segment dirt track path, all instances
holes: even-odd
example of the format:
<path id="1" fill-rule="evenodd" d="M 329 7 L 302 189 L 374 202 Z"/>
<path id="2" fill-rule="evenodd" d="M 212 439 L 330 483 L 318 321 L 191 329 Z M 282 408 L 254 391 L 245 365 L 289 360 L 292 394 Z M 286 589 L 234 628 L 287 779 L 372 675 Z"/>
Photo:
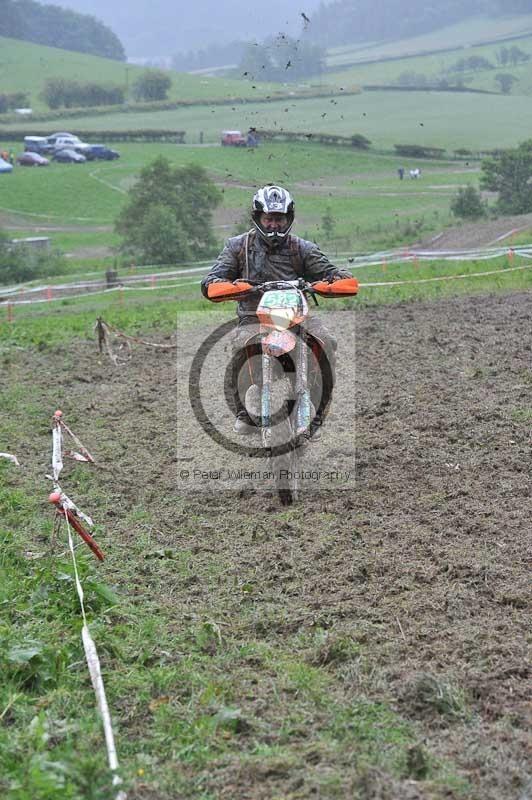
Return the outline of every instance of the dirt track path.
<path id="1" fill-rule="evenodd" d="M 179 577 L 150 570 L 146 592 L 179 620 L 183 612 L 222 621 L 227 637 L 267 641 L 324 626 L 332 633 L 356 639 L 363 658 L 334 676 L 341 693 L 386 701 L 411 721 L 431 755 L 449 760 L 470 784 L 469 800 L 517 800 L 526 779 L 526 751 L 530 727 L 529 666 L 526 645 L 530 622 L 530 419 L 532 383 L 530 332 L 531 295 L 525 293 L 444 300 L 329 314 L 326 320 L 339 338 L 339 373 L 335 404 L 321 441 L 308 456 L 308 467 L 351 472 L 347 485 L 309 481 L 304 501 L 287 515 L 257 482 L 228 484 L 207 479 L 181 481 L 177 471 L 197 463 L 207 469 L 217 465 L 218 451 L 182 404 L 176 417 L 175 396 L 203 334 L 196 329 L 181 334 L 178 380 L 173 353 L 136 347 L 128 365 L 117 368 L 98 355 L 94 342 L 51 353 L 22 353 L 11 375 L 38 385 L 43 409 L 62 407 L 67 420 L 104 465 L 99 477 L 103 496 L 113 495 L 103 506 L 104 548 L 110 552 L 109 579 L 121 586 L 121 559 L 133 558 L 126 542 L 139 532 L 125 521 L 131 509 L 143 507 L 154 519 L 150 545 L 193 552 L 198 572 L 212 559 L 229 566 L 219 577 L 215 594 L 201 579 L 185 586 Z M 294 773 L 250 774 L 235 755 L 209 770 L 203 786 L 222 798 L 264 800 L 287 795 Z M 364 797 L 376 800 L 425 800 L 461 797 L 457 791 L 375 772 L 366 780 Z M 333 768 L 342 771 L 343 797 L 358 796 L 356 765 L 331 752 L 329 764 L 309 762 L 298 774 L 300 797 L 310 797 L 314 770 Z M 425 700 L 420 687 L 428 677 L 464 694 L 467 715 L 446 716 Z M 241 700 L 244 715 L 267 715 L 269 681 L 260 682 Z M 37 462 L 36 481 L 43 472 L 42 455 L 49 447 L 47 431 L 22 442 L 24 463 Z M 256 586 L 248 628 L 234 626 L 242 601 L 234 582 Z M 318 735 L 319 715 L 309 718 L 302 743 Z M 229 430 L 231 417 L 219 400 L 217 425 Z M 150 721 L 130 719 L 133 736 Z M 141 601 L 143 576 L 136 590 Z M 178 430 L 177 454 L 172 432 Z M 57 373 L 65 376 L 58 390 Z"/>
<path id="2" fill-rule="evenodd" d="M 532 214 L 527 214 L 499 218 L 483 222 L 465 223 L 446 229 L 441 233 L 413 245 L 413 249 L 428 250 L 449 250 L 472 249 L 506 244 L 510 246 L 512 242 L 512 234 L 532 228 Z"/>

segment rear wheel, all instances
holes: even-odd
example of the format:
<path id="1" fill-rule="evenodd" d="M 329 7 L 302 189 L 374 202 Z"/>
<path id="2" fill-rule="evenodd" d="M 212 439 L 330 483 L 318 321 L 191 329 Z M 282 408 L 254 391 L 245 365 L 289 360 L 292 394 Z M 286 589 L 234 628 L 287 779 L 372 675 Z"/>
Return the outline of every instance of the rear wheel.
<path id="1" fill-rule="evenodd" d="M 277 493 L 283 505 L 289 505 L 296 501 L 298 496 L 301 448 L 297 448 L 297 440 L 290 415 L 292 392 L 291 383 L 287 377 L 282 376 L 272 382 L 271 391 L 271 405 L 275 423 L 271 429 L 271 445 L 272 453 L 270 461 Z"/>

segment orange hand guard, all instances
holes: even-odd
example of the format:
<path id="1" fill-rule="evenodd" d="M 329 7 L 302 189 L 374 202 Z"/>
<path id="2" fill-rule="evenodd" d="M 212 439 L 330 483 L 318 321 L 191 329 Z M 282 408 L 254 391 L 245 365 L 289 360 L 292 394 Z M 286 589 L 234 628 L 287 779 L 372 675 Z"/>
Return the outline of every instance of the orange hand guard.
<path id="1" fill-rule="evenodd" d="M 348 278 L 342 278 L 329 283 L 326 281 L 318 281 L 311 285 L 313 288 L 319 295 L 331 297 L 340 297 L 353 296 L 358 293 L 359 284 L 356 278 L 352 277 Z"/>
<path id="2" fill-rule="evenodd" d="M 249 291 L 253 287 L 245 281 L 241 281 L 237 284 L 227 281 L 211 283 L 207 287 L 207 293 L 208 299 L 214 302 L 219 302 L 227 300 L 235 300 Z"/>

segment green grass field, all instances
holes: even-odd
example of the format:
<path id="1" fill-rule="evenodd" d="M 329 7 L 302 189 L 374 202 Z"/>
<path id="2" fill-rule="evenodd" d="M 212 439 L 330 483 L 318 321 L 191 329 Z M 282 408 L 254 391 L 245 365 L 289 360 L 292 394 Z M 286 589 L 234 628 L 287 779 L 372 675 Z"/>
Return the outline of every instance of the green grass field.
<path id="1" fill-rule="evenodd" d="M 112 229 L 117 215 L 126 200 L 126 192 L 133 184 L 141 168 L 158 155 L 165 155 L 176 167 L 199 162 L 223 191 L 223 203 L 216 216 L 219 225 L 216 229 L 220 242 L 234 230 L 221 222 L 232 218 L 235 224 L 242 219 L 253 188 L 270 180 L 288 184 L 296 195 L 297 209 L 296 231 L 306 238 L 314 238 L 333 249 L 361 251 L 407 243 L 449 223 L 449 202 L 458 187 L 478 181 L 478 173 L 472 165 L 467 166 L 459 162 L 429 161 L 423 164 L 423 181 L 397 181 L 397 159 L 391 156 L 313 144 L 266 143 L 255 150 L 158 144 L 125 144 L 120 146 L 121 158 L 114 162 L 92 162 L 80 165 L 52 164 L 44 169 L 16 168 L 11 175 L 2 176 L 1 215 L 18 228 L 15 236 L 20 237 L 21 226 L 30 235 L 48 235 L 54 247 L 66 252 L 86 250 L 85 259 L 93 259 L 96 254 L 95 248 L 115 247 L 119 241 Z M 331 241 L 324 242 L 320 222 L 329 209 L 334 217 L 334 235 Z M 69 261 L 68 272 L 82 271 L 90 266 L 81 256 L 77 267 Z"/>
<path id="2" fill-rule="evenodd" d="M 347 69 L 328 72 L 323 81 L 335 87 L 355 84 L 364 85 L 396 83 L 400 75 L 409 72 L 424 76 L 430 82 L 435 83 L 445 78 L 451 85 L 463 77 L 467 87 L 500 93 L 500 87 L 494 77 L 499 73 L 510 73 L 517 79 L 512 88 L 512 96 L 529 95 L 532 83 L 532 66 L 530 62 L 514 66 L 508 64 L 504 66 L 497 61 L 497 56 L 503 44 L 497 43 L 483 46 L 466 46 L 451 52 L 432 53 L 428 55 L 419 55 L 405 56 L 397 60 L 385 60 L 376 63 L 351 65 Z M 473 56 L 485 58 L 493 64 L 493 68 L 479 71 L 468 71 L 461 73 L 449 70 L 459 59 L 466 59 Z M 532 35 L 526 38 L 504 43 L 505 47 L 517 46 L 528 55 L 532 55 Z"/>
<path id="3" fill-rule="evenodd" d="M 31 106 L 37 111 L 49 110 L 40 97 L 41 90 L 47 78 L 63 77 L 74 80 L 114 83 L 129 92 L 136 77 L 144 71 L 142 67 L 113 60 L 59 49 L 7 38 L 0 36 L 0 84 L 5 92 L 23 91 L 29 93 Z M 214 78 L 171 72 L 172 84 L 169 94 L 169 100 L 211 99 L 215 98 L 236 97 L 248 98 L 269 93 L 279 86 L 270 84 L 261 84 L 254 89 L 248 81 Z"/>
<path id="4" fill-rule="evenodd" d="M 417 53 L 454 48 L 460 51 L 475 46 L 475 52 L 480 52 L 477 48 L 484 42 L 503 41 L 507 38 L 532 32 L 532 15 L 525 14 L 492 19 L 485 17 L 474 18 L 422 35 L 390 42 L 377 42 L 336 47 L 329 50 L 327 56 L 327 66 L 332 67 L 358 60 L 408 57 Z M 521 47 L 521 40 L 516 43 Z M 459 56 L 453 55 L 454 60 Z"/>
<path id="5" fill-rule="evenodd" d="M 205 142 L 218 143 L 222 129 L 236 128 L 244 131 L 253 126 L 257 128 L 349 135 L 359 133 L 370 139 L 374 148 L 391 150 L 396 142 L 454 149 L 463 147 L 478 151 L 500 147 L 511 147 L 529 136 L 532 128 L 532 107 L 519 96 L 490 96 L 423 91 L 406 93 L 382 91 L 332 98 L 325 97 L 299 100 L 229 106 L 201 106 L 176 110 L 134 114 L 111 114 L 100 117 L 87 116 L 65 121 L 59 117 L 44 124 L 25 122 L 28 132 L 35 134 L 61 129 L 94 131 L 95 138 L 101 130 L 127 130 L 132 127 L 185 131 L 187 144 L 198 143 L 201 131 Z"/>

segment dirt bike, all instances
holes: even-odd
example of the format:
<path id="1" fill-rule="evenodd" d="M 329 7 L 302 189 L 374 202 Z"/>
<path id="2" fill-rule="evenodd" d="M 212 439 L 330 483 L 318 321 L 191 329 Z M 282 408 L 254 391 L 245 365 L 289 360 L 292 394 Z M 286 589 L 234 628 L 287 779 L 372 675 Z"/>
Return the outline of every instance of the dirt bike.
<path id="1" fill-rule="evenodd" d="M 270 281 L 258 284 L 247 281 L 224 282 L 220 281 L 208 285 L 207 294 L 211 301 L 239 300 L 259 293 L 261 297 L 256 312 L 260 327 L 258 333 L 252 332 L 245 346 L 251 381 L 245 395 L 244 406 L 262 438 L 262 444 L 270 460 L 270 469 L 281 503 L 286 506 L 297 500 L 301 473 L 300 463 L 305 447 L 311 437 L 311 427 L 314 420 L 327 407 L 329 399 L 323 391 L 324 386 L 332 386 L 331 368 L 320 341 L 305 329 L 304 324 L 309 312 L 306 296 L 311 296 L 317 305 L 317 297 L 343 297 L 356 295 L 359 283 L 353 278 L 341 278 L 332 282 L 322 281 L 310 283 L 300 278 L 292 281 Z M 323 370 L 329 370 L 328 380 L 323 380 Z"/>

